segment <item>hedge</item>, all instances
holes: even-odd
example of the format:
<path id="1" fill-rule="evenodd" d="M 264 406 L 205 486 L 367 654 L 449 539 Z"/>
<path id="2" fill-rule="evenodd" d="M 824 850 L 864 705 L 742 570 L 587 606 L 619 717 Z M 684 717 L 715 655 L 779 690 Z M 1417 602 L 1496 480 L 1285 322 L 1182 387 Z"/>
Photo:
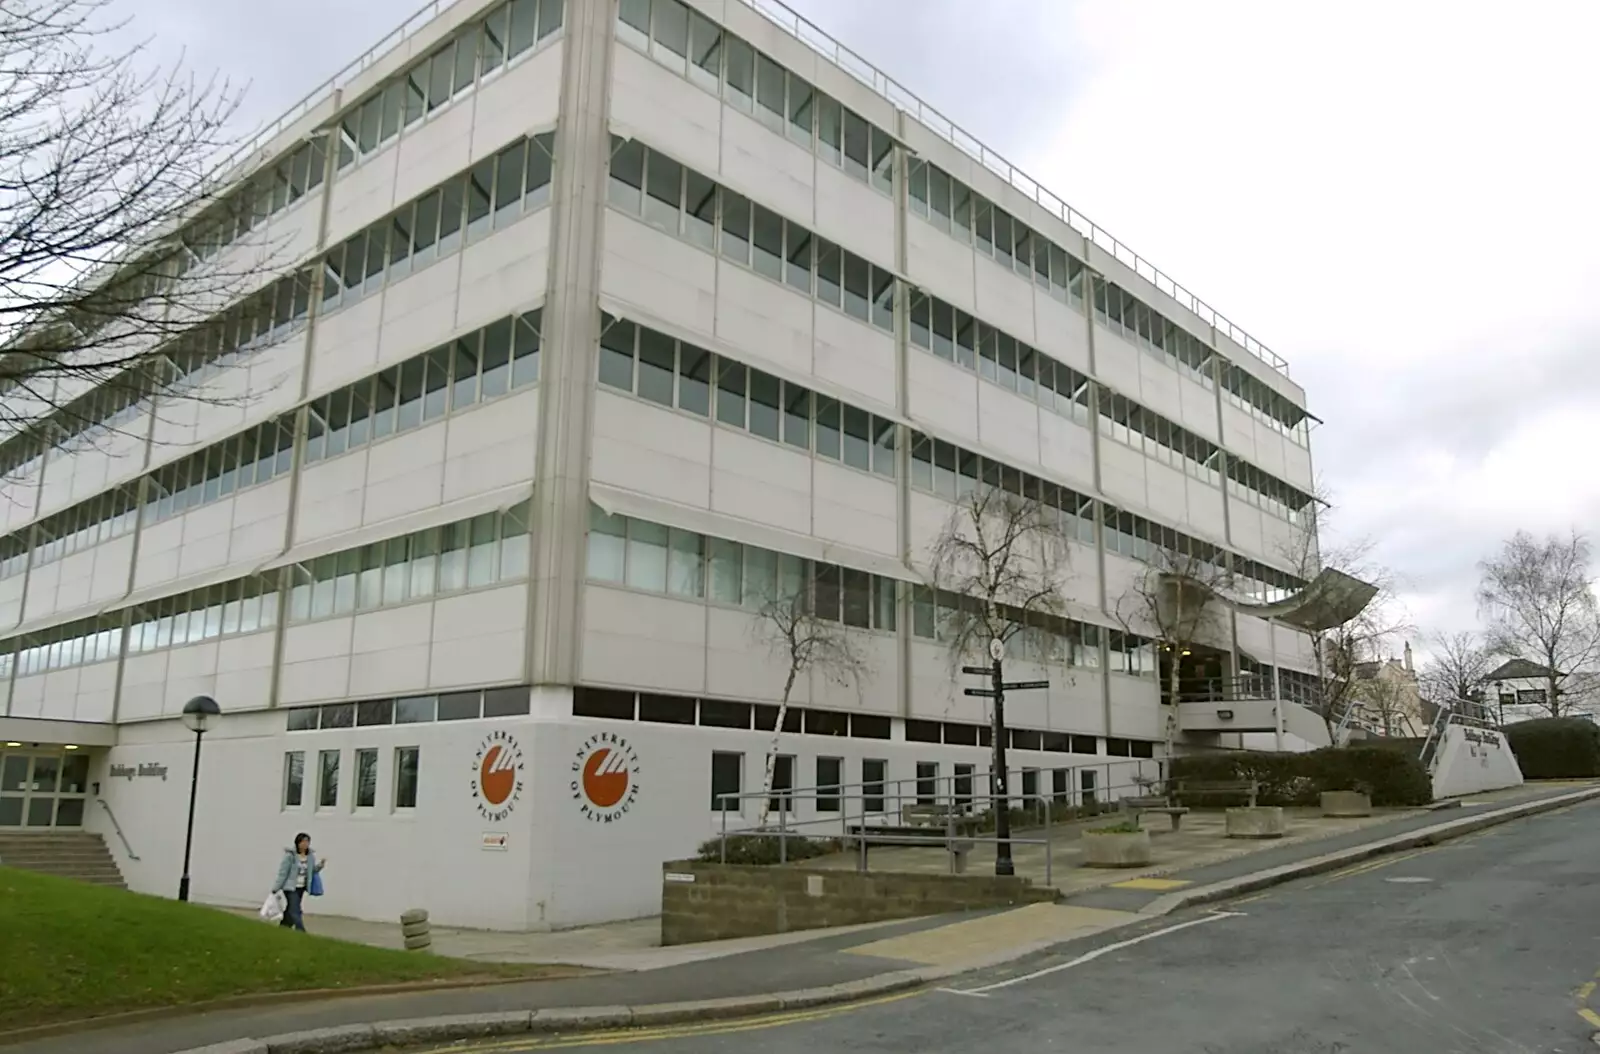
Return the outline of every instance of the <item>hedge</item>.
<path id="1" fill-rule="evenodd" d="M 1503 730 L 1525 779 L 1550 779 L 1600 777 L 1600 726 L 1581 718 L 1545 718 L 1519 722 L 1506 726 Z"/>
<path id="2" fill-rule="evenodd" d="M 726 864 L 767 866 L 780 864 L 780 838 L 776 835 L 770 836 L 740 834 L 728 836 L 726 840 Z M 838 851 L 841 846 L 837 840 L 814 839 L 798 835 L 789 835 L 782 849 L 783 856 L 790 862 L 810 859 Z M 712 838 L 699 847 L 697 857 L 701 862 L 722 862 L 722 838 Z"/>
<path id="3" fill-rule="evenodd" d="M 1390 749 L 1366 747 L 1325 748 L 1303 754 L 1249 751 L 1190 755 L 1173 758 L 1170 767 L 1172 780 L 1208 781 L 1254 780 L 1258 785 L 1258 805 L 1315 806 L 1322 791 L 1357 790 L 1369 794 L 1375 806 L 1411 806 L 1427 804 L 1432 800 L 1431 778 L 1417 756 Z M 1202 805 L 1229 804 L 1216 796 L 1205 796 L 1187 804 Z"/>

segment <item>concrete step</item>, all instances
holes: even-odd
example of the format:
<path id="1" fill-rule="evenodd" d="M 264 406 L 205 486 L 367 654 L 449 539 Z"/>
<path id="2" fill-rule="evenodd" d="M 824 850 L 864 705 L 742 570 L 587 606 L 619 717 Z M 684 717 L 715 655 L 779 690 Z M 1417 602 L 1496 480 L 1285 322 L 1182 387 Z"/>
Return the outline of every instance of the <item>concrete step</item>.
<path id="1" fill-rule="evenodd" d="M 31 835 L 8 834 L 0 837 L 0 865 L 36 873 L 43 873 L 96 885 L 127 889 L 120 870 L 100 835 L 74 832 Z"/>

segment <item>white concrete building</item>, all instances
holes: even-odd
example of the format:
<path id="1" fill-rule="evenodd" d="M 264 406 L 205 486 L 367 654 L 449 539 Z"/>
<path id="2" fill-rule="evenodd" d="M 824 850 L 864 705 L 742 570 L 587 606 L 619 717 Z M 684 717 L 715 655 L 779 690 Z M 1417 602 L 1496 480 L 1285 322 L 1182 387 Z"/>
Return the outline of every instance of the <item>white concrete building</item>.
<path id="1" fill-rule="evenodd" d="M 437 3 L 282 118 L 238 169 L 243 206 L 199 217 L 184 234 L 196 269 L 271 251 L 259 294 L 225 306 L 174 357 L 203 395 L 132 403 L 85 392 L 59 443 L 21 434 L 0 444 L 0 828 L 103 831 L 133 889 L 169 894 L 179 875 L 193 741 L 175 715 L 197 693 L 215 696 L 225 716 L 205 739 L 193 870 L 196 899 L 255 904 L 293 833 L 307 830 L 330 862 L 321 910 L 382 919 L 420 904 L 440 923 L 517 929 L 652 914 L 662 859 L 686 853 L 720 826 L 712 794 L 756 789 L 785 669 L 751 642 L 750 596 L 780 575 L 806 580 L 872 657 L 873 676 L 851 690 L 817 676 L 797 689 L 781 773 L 795 786 L 979 774 L 988 768 L 988 708 L 953 683 L 926 574 L 928 548 L 960 486 L 989 480 L 1048 500 L 1074 529 L 1072 612 L 1013 655 L 1017 674 L 1053 682 L 1008 703 L 1013 788 L 1075 800 L 1166 749 L 1156 648 L 1113 615 L 1152 545 L 1216 547 L 1263 603 L 1289 597 L 1312 481 L 1305 396 L 1273 353 L 819 31 L 745 0 L 464 0 Z M 1186 677 L 1278 676 L 1284 698 L 1316 668 L 1304 634 L 1239 614 Z M 1221 694 L 1222 702 L 1177 706 L 1181 743 L 1214 743 L 1243 732 L 1315 742 L 1322 722 L 1295 704 Z"/>

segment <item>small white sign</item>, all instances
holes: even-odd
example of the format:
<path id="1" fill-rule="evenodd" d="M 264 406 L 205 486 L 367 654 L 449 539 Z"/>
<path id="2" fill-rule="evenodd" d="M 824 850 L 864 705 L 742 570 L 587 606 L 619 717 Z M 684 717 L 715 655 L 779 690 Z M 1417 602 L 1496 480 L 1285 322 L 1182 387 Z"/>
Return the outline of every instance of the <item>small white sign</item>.
<path id="1" fill-rule="evenodd" d="M 663 875 L 666 882 L 673 883 L 694 883 L 696 879 L 694 873 L 676 873 L 668 872 Z"/>
<path id="2" fill-rule="evenodd" d="M 508 834 L 500 832 L 483 832 L 482 837 L 482 849 L 486 851 L 507 851 Z"/>
<path id="3" fill-rule="evenodd" d="M 989 649 L 991 657 L 994 661 L 998 662 L 1003 660 L 1005 652 L 1005 642 L 1001 639 L 997 637 L 991 639 Z"/>

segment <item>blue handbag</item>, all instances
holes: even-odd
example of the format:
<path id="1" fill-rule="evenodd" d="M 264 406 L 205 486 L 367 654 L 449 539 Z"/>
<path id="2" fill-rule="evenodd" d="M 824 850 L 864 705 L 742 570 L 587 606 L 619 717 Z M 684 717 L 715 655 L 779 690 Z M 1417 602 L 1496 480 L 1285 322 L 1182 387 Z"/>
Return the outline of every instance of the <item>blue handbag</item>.
<path id="1" fill-rule="evenodd" d="M 311 896 L 315 897 L 319 897 L 323 895 L 324 889 L 320 871 L 313 872 L 309 885 L 308 891 Z"/>

